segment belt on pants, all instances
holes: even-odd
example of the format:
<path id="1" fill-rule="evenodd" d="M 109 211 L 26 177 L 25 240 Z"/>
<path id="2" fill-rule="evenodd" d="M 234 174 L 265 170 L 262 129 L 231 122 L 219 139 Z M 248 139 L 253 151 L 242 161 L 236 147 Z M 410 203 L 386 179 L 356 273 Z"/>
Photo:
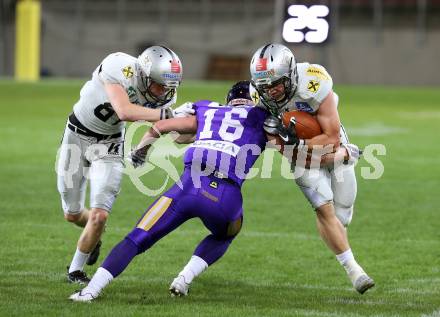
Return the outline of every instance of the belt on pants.
<path id="1" fill-rule="evenodd" d="M 70 130 L 74 132 L 85 136 L 92 137 L 96 138 L 98 142 L 105 139 L 117 138 L 122 136 L 121 132 L 111 135 L 106 135 L 97 133 L 92 131 L 84 126 L 77 118 L 74 113 L 73 113 L 69 116 L 67 125 Z"/>

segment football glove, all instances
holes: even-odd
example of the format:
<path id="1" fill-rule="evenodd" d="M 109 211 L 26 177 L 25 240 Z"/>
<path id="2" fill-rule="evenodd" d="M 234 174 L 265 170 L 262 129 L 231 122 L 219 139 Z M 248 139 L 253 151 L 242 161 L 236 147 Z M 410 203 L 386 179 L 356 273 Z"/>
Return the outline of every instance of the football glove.
<path id="1" fill-rule="evenodd" d="M 346 150 L 348 154 L 348 159 L 344 160 L 343 164 L 347 165 L 356 163 L 356 161 L 358 161 L 363 152 L 357 145 L 348 143 L 346 144 L 341 144 L 341 147 L 344 147 Z"/>
<path id="2" fill-rule="evenodd" d="M 193 103 L 191 102 L 185 102 L 185 103 L 179 106 L 173 110 L 173 116 L 177 118 L 186 117 L 191 116 L 195 114 L 195 110 L 193 107 Z"/>
<path id="3" fill-rule="evenodd" d="M 278 135 L 279 132 L 278 127 L 281 123 L 280 119 L 274 116 L 268 116 L 264 122 L 264 131 L 269 134 L 272 135 Z"/>
<path id="4" fill-rule="evenodd" d="M 289 126 L 286 128 L 281 122 L 279 129 L 279 135 L 286 145 L 294 145 L 295 147 L 299 145 L 301 140 L 297 137 L 295 129 L 296 122 L 294 117 L 291 117 L 290 121 L 289 122 Z"/>
<path id="5" fill-rule="evenodd" d="M 132 149 L 130 153 L 128 155 L 127 160 L 135 169 L 141 167 L 145 164 L 146 158 L 146 151 L 142 149 L 138 150 L 134 149 Z"/>
<path id="6" fill-rule="evenodd" d="M 266 133 L 273 135 L 278 135 L 283 141 L 285 145 L 292 145 L 297 146 L 300 144 L 300 140 L 297 136 L 295 130 L 295 126 L 296 122 L 294 117 L 290 118 L 289 126 L 286 128 L 278 117 L 273 116 L 269 116 L 264 123 L 264 129 Z"/>

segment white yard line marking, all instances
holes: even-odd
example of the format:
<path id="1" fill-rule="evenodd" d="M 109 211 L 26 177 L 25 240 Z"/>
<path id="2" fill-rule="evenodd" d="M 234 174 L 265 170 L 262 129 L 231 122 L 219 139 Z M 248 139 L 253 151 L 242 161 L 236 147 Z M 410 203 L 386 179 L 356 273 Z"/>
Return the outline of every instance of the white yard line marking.
<path id="1" fill-rule="evenodd" d="M 413 111 L 415 112 L 407 111 L 402 111 L 396 113 L 399 117 L 407 119 L 436 119 L 440 118 L 440 111 Z"/>
<path id="2" fill-rule="evenodd" d="M 440 317 L 440 308 L 439 310 L 435 311 L 430 314 L 424 314 L 420 316 L 422 317 Z"/>
<path id="3" fill-rule="evenodd" d="M 244 231 L 240 233 L 240 236 L 262 238 L 286 238 L 302 240 L 313 240 L 320 241 L 318 234 L 307 234 L 292 232 L 275 232 L 253 231 L 246 231 L 244 228 Z M 404 238 L 392 240 L 393 244 L 405 243 L 434 244 L 438 244 L 438 240 L 424 239 L 415 239 Z M 61 225 L 27 222 L 22 222 L 20 226 L 44 228 L 50 228 L 59 230 Z M 181 230 L 173 231 L 172 234 L 183 235 L 195 235 L 207 232 L 202 226 L 200 230 Z M 110 225 L 106 230 L 117 232 L 124 232 L 129 233 L 134 227 L 123 227 Z M 385 238 L 382 236 L 377 236 L 374 238 L 369 237 L 364 239 L 353 237 L 350 240 L 357 241 L 366 241 L 370 242 L 375 241 L 382 242 Z M 0 228 L 5 227 L 10 227 L 11 223 L 0 223 Z M 65 223 L 67 227 L 69 224 Z"/>
<path id="4" fill-rule="evenodd" d="M 346 127 L 346 130 L 349 136 L 377 136 L 393 134 L 399 134 L 408 133 L 409 131 L 408 129 L 400 127 L 394 127 L 389 125 L 382 122 L 373 122 L 366 125 L 355 127 Z"/>

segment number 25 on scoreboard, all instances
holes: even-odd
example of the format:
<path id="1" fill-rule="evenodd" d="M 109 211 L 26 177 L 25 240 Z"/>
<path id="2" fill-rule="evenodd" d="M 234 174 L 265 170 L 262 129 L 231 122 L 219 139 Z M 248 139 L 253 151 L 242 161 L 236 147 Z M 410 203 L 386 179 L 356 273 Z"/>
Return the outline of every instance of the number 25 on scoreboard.
<path id="1" fill-rule="evenodd" d="M 284 23 L 282 33 L 283 38 L 286 42 L 295 43 L 307 42 L 308 43 L 321 43 L 327 40 L 329 32 L 329 24 L 326 18 L 329 14 L 329 8 L 324 5 L 313 5 L 309 7 L 302 5 L 290 5 L 287 10 L 289 17 Z"/>

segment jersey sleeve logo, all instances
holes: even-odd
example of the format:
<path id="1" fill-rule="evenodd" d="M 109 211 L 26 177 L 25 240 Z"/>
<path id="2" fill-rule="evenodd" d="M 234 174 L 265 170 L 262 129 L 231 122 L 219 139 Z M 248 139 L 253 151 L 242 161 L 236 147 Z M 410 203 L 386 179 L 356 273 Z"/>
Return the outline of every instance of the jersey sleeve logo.
<path id="1" fill-rule="evenodd" d="M 320 83 L 319 82 L 314 80 L 310 80 L 307 85 L 307 88 L 310 92 L 315 93 L 317 92 L 320 86 Z"/>
<path id="2" fill-rule="evenodd" d="M 122 71 L 123 75 L 128 79 L 132 77 L 134 73 L 133 68 L 131 66 L 127 66 L 122 69 Z"/>
<path id="3" fill-rule="evenodd" d="M 308 76 L 315 76 L 321 79 L 325 80 L 329 80 L 330 78 L 330 77 L 326 71 L 316 67 L 309 67 L 306 72 Z"/>

